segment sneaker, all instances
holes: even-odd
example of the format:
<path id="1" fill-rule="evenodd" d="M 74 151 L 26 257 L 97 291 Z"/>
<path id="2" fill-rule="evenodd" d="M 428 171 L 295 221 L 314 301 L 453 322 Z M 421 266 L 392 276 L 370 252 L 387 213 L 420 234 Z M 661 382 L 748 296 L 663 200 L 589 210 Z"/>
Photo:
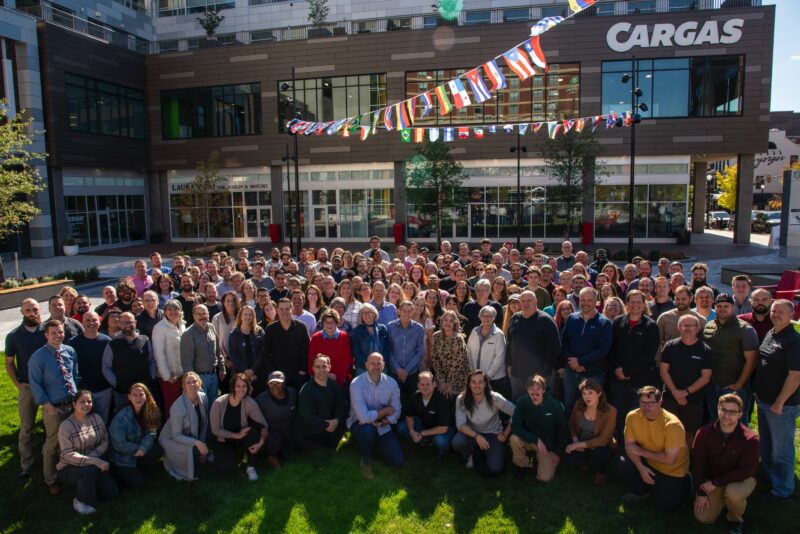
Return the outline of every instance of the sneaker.
<path id="1" fill-rule="evenodd" d="M 729 522 L 729 534 L 744 534 L 745 530 L 744 526 L 744 522 Z"/>
<path id="2" fill-rule="evenodd" d="M 23 480 L 31 478 L 32 474 L 32 470 L 29 468 L 22 468 L 18 476 L 19 480 Z"/>
<path id="3" fill-rule="evenodd" d="M 48 491 L 50 495 L 56 496 L 60 494 L 61 493 L 61 489 L 58 483 L 53 483 L 51 484 L 47 484 Z"/>
<path id="4" fill-rule="evenodd" d="M 371 464 L 367 464 L 362 461 L 360 465 L 360 469 L 363 477 L 367 480 L 374 480 L 374 474 L 372 469 Z"/>
<path id="5" fill-rule="evenodd" d="M 249 481 L 257 481 L 259 477 L 254 467 L 250 466 L 246 467 L 246 471 Z"/>
<path id="6" fill-rule="evenodd" d="M 465 466 L 468 469 L 472 469 L 474 466 L 473 459 L 473 455 L 470 455 L 467 460 Z"/>
<path id="7" fill-rule="evenodd" d="M 91 514 L 96 512 L 95 508 L 78 500 L 77 498 L 73 498 L 73 509 L 78 513 L 82 515 L 86 515 Z"/>
<path id="8" fill-rule="evenodd" d="M 648 498 L 651 495 L 648 493 L 643 495 L 639 495 L 635 493 L 631 492 L 623 495 L 621 499 L 623 503 L 633 503 L 642 501 Z"/>

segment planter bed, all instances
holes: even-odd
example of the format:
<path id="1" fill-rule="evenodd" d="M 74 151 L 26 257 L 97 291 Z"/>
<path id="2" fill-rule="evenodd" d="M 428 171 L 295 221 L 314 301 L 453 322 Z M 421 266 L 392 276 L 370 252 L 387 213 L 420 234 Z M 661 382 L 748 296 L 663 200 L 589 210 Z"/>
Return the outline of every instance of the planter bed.
<path id="1" fill-rule="evenodd" d="M 17 308 L 24 299 L 33 298 L 40 302 L 46 302 L 52 296 L 57 294 L 64 286 L 74 286 L 73 280 L 63 279 L 26 286 L 8 289 L 0 289 L 0 310 L 13 308 Z"/>

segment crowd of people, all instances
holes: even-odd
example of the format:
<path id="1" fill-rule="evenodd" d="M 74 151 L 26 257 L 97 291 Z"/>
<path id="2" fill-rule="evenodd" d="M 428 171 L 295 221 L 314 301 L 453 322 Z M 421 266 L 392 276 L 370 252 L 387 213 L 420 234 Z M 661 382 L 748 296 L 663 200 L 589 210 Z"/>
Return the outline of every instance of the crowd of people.
<path id="1" fill-rule="evenodd" d="M 562 463 L 587 467 L 600 487 L 612 469 L 620 469 L 630 490 L 622 499 L 628 503 L 651 497 L 658 510 L 673 511 L 693 493 L 695 517 L 712 524 L 726 507 L 732 531 L 743 532 L 743 517 L 760 462 L 770 487 L 762 500 L 783 503 L 794 493 L 795 419 L 800 413 L 800 337 L 792 303 L 752 287 L 747 276 L 735 276 L 730 295 L 709 284 L 707 265 L 635 258 L 624 266 L 613 263 L 602 248 L 591 257 L 565 240 L 559 254 L 547 254 L 542 240 L 520 252 L 507 243 L 495 251 L 487 238 L 475 249 L 443 241 L 438 252 L 410 243 L 389 254 L 374 236 L 367 251 L 303 249 L 294 257 L 288 247 L 250 254 L 246 248 L 196 259 L 177 254 L 166 267 L 159 252 L 135 262 L 133 274 L 103 289 L 103 302 L 93 308 L 90 299 L 68 286 L 48 300 L 49 319 L 42 323 L 40 304 L 31 298 L 21 303 L 22 324 L 6 336 L 6 370 L 19 391 L 21 478 L 30 477 L 34 459 L 32 437 L 37 412 L 41 406 L 45 430 L 44 479 L 51 493 L 59 494 L 61 484 L 77 486 L 73 507 L 80 513 L 94 512 L 99 500 L 117 496 L 119 488 L 146 485 L 147 474 L 158 462 L 177 480 L 195 480 L 208 468 L 233 473 L 241 463 L 249 480 L 258 480 L 257 460 L 264 455 L 272 468 L 302 452 L 337 448 L 347 432 L 358 448 L 362 476 L 373 479 L 372 459 L 379 454 L 391 467 L 404 464 L 404 446 L 429 446 L 440 455 L 458 454 L 466 466 L 490 477 L 505 471 L 507 447 L 518 478 L 534 471 L 537 480 L 551 482 Z M 758 412 L 759 436 L 747 427 L 754 411 Z"/>

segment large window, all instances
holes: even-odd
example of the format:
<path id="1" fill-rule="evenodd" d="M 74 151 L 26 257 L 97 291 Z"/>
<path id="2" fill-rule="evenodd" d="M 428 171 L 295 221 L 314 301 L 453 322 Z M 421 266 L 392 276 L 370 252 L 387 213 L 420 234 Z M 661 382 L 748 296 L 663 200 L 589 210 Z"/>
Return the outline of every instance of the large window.
<path id="1" fill-rule="evenodd" d="M 202 13 L 208 10 L 216 10 L 231 9 L 235 7 L 235 1 L 231 0 L 158 0 L 158 17 L 181 15 L 189 13 Z"/>
<path id="2" fill-rule="evenodd" d="M 317 79 L 295 80 L 296 107 L 292 103 L 293 93 L 290 80 L 278 82 L 279 94 L 279 131 L 283 132 L 287 121 L 291 119 L 295 108 L 304 120 L 315 122 L 325 122 L 371 112 L 386 107 L 386 74 L 370 74 Z M 286 91 L 280 90 L 283 84 L 289 85 Z"/>
<path id="3" fill-rule="evenodd" d="M 647 103 L 649 110 L 640 114 L 644 117 L 705 117 L 738 115 L 742 114 L 742 102 L 744 62 L 743 56 L 716 56 L 712 57 L 678 58 L 637 61 L 638 74 L 637 85 L 643 92 L 640 102 Z M 631 109 L 631 85 L 621 83 L 623 73 L 631 73 L 632 61 L 603 62 L 602 91 L 602 113 L 621 112 Z"/>
<path id="4" fill-rule="evenodd" d="M 686 229 L 687 199 L 687 185 L 674 184 L 676 185 L 635 185 L 634 208 L 634 231 L 636 237 L 663 238 L 674 237 L 676 231 Z M 627 237 L 629 233 L 629 185 L 597 185 L 596 190 L 595 217 L 595 238 L 620 238 Z"/>
<path id="5" fill-rule="evenodd" d="M 406 96 L 410 97 L 426 91 L 430 92 L 435 108 L 426 118 L 417 120 L 415 125 L 426 126 L 461 124 L 496 124 L 551 120 L 579 116 L 580 66 L 576 63 L 550 65 L 548 73 L 540 73 L 522 82 L 504 63 L 498 62 L 498 66 L 506 77 L 507 87 L 497 92 L 489 100 L 459 109 L 453 109 L 448 115 L 439 116 L 438 101 L 433 91 L 438 86 L 446 83 L 456 77 L 465 74 L 466 69 L 455 69 L 412 72 L 406 73 Z M 466 79 L 463 83 L 468 86 Z"/>
<path id="6" fill-rule="evenodd" d="M 262 132 L 261 121 L 261 87 L 259 83 L 162 91 L 161 96 L 163 133 L 164 139 L 175 139 L 232 136 L 259 134 Z"/>
<path id="7" fill-rule="evenodd" d="M 67 221 L 67 234 L 84 247 L 96 247 L 146 239 L 146 223 L 144 195 L 66 195 L 64 198 Z M 94 178 L 96 183 L 104 179 Z"/>
<path id="8" fill-rule="evenodd" d="M 71 130 L 131 138 L 144 139 L 146 135 L 144 98 L 142 91 L 110 83 L 70 74 L 65 74 L 67 102 L 68 125 Z"/>

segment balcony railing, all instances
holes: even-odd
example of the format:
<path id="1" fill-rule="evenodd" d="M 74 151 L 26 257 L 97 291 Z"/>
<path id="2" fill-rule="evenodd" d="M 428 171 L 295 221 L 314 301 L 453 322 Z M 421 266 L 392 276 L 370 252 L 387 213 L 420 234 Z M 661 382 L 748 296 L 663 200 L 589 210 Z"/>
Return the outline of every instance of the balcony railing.
<path id="1" fill-rule="evenodd" d="M 213 39 L 199 36 L 157 41 L 149 41 L 82 18 L 46 3 L 18 9 L 47 22 L 61 26 L 83 34 L 89 37 L 143 54 L 158 54 L 227 46 L 246 45 L 337 36 L 432 28 L 443 25 L 452 26 L 467 25 L 466 13 L 462 11 L 457 19 L 449 20 L 438 17 L 436 13 L 426 13 L 400 17 L 334 22 L 320 27 L 308 25 L 289 27 L 284 26 L 216 35 Z M 684 11 L 700 11 L 744 7 L 761 6 L 763 0 L 602 0 L 580 13 L 579 17 L 588 17 Z M 546 16 L 560 15 L 565 17 L 570 13 L 567 1 L 550 4 L 529 6 L 529 20 L 534 21 Z M 289 0 L 248 0 L 250 8 L 257 10 L 260 6 L 287 2 Z M 492 23 L 502 23 L 506 9 L 495 9 L 491 19 Z M 517 13 L 521 8 L 512 8 Z M 514 22 L 525 22 L 520 18 Z"/>

